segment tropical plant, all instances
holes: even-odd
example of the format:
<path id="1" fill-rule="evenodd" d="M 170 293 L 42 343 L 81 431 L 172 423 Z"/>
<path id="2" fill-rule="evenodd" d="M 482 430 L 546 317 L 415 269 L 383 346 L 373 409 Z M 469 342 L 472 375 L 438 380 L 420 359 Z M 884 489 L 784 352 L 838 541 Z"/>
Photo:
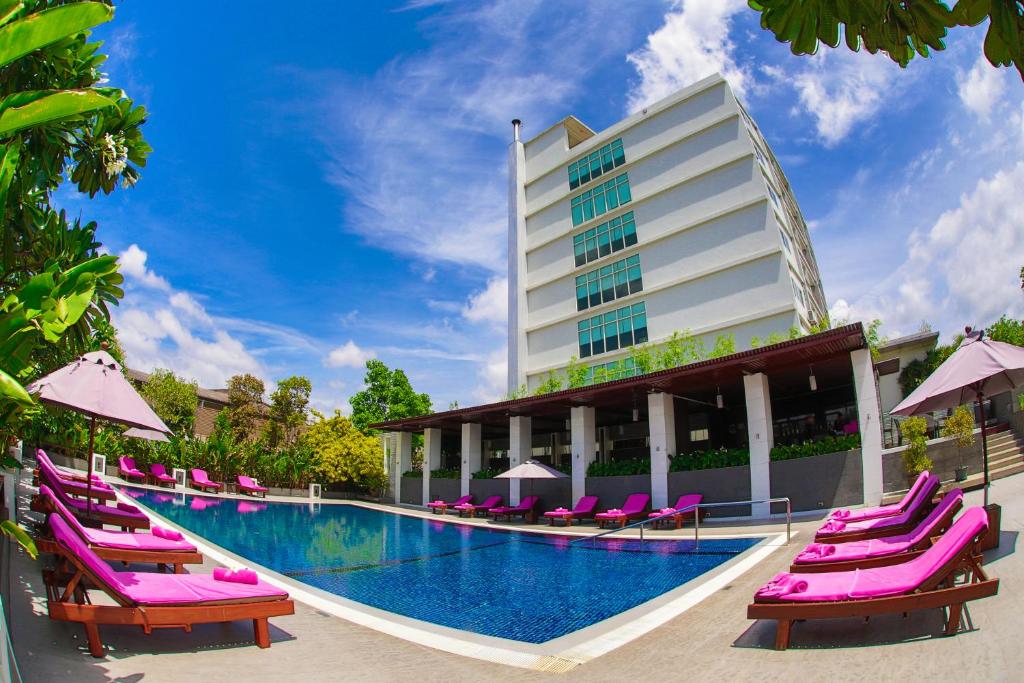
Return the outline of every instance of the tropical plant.
<path id="1" fill-rule="evenodd" d="M 461 470 L 457 469 L 438 469 L 431 471 L 431 478 L 442 479 L 461 479 Z"/>
<path id="2" fill-rule="evenodd" d="M 880 51 L 902 67 L 906 67 L 914 56 L 929 57 L 932 51 L 944 51 L 948 29 L 976 26 L 987 19 L 989 24 L 983 44 L 984 56 L 994 66 L 1015 66 L 1024 79 L 1024 2 L 1020 0 L 960 0 L 951 8 L 941 0 L 833 0 L 748 0 L 749 7 L 761 13 L 761 26 L 775 34 L 779 42 L 789 42 L 794 55 L 816 54 L 819 42 L 833 48 L 838 46 L 842 35 L 848 48 L 855 52 L 862 47 L 873 55 Z"/>
<path id="3" fill-rule="evenodd" d="M 503 472 L 501 469 L 485 468 L 472 473 L 471 476 L 474 479 L 492 479 Z"/>
<path id="4" fill-rule="evenodd" d="M 563 381 L 561 376 L 550 370 L 546 379 L 534 390 L 534 395 L 541 395 L 558 391 L 563 390 Z"/>
<path id="5" fill-rule="evenodd" d="M 951 416 L 947 418 L 942 430 L 942 436 L 953 438 L 957 444 L 959 465 L 963 467 L 962 449 L 974 445 L 974 434 L 975 424 L 973 411 L 962 404 L 956 408 Z"/>
<path id="6" fill-rule="evenodd" d="M 228 396 L 227 419 L 230 424 L 233 438 L 239 441 L 248 441 L 254 439 L 258 434 L 258 424 L 264 415 L 264 406 L 263 399 L 265 388 L 263 381 L 253 375 L 247 373 L 233 376 L 228 380 Z"/>
<path id="7" fill-rule="evenodd" d="M 908 475 L 915 476 L 931 468 L 933 464 L 927 455 L 927 423 L 924 417 L 911 417 L 904 420 L 900 423 L 901 434 L 907 439 L 908 444 L 902 455 L 905 470 Z"/>
<path id="8" fill-rule="evenodd" d="M 9 520 L 0 521 L 0 532 L 7 536 L 19 544 L 29 555 L 34 561 L 38 556 L 38 551 L 33 540 L 25 529 L 13 521 Z"/>
<path id="9" fill-rule="evenodd" d="M 366 388 L 351 396 L 352 416 L 351 420 L 363 433 L 370 433 L 369 425 L 377 423 L 432 413 L 431 398 L 425 393 L 416 393 L 404 371 L 397 369 L 391 370 L 380 360 L 372 359 L 367 361 L 364 382 Z"/>
<path id="10" fill-rule="evenodd" d="M 312 386 L 308 378 L 301 376 L 292 376 L 279 382 L 276 389 L 271 395 L 271 404 L 264 434 L 269 447 L 275 449 L 281 446 L 290 446 L 296 444 L 302 428 L 308 421 L 308 408 Z"/>
<path id="11" fill-rule="evenodd" d="M 170 369 L 155 369 L 141 388 L 141 393 L 157 414 L 174 433 L 180 436 L 192 436 L 196 411 L 198 407 L 198 384 L 194 380 L 190 382 L 176 376 Z"/>
<path id="12" fill-rule="evenodd" d="M 328 483 L 350 483 L 376 493 L 382 491 L 388 482 L 383 466 L 383 454 L 378 439 L 364 434 L 347 418 L 338 411 L 328 418 L 314 410 L 316 420 L 301 438 L 312 452 L 312 468 Z"/>

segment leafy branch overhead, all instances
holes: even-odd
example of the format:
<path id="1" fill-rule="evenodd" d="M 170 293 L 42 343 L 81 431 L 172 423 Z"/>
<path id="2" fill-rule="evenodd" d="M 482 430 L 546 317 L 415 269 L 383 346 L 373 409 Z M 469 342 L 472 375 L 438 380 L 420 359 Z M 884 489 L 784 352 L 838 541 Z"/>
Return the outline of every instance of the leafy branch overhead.
<path id="1" fill-rule="evenodd" d="M 983 47 L 985 57 L 994 66 L 1015 66 L 1024 79 L 1024 0 L 958 0 L 952 7 L 939 0 L 748 0 L 748 6 L 761 13 L 761 27 L 773 33 L 780 42 L 790 43 L 792 52 L 797 55 L 816 54 L 820 42 L 835 49 L 843 39 L 849 49 L 856 52 L 862 47 L 872 54 L 883 52 L 902 67 L 906 67 L 914 56 L 929 57 L 932 51 L 942 51 L 950 28 L 976 26 L 988 19 L 988 26 Z"/>

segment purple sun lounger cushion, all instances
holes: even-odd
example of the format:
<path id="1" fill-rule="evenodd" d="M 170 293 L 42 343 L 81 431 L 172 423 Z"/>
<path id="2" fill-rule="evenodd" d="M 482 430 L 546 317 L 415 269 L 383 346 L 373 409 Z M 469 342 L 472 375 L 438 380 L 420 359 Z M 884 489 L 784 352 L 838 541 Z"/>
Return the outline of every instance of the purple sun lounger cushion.
<path id="1" fill-rule="evenodd" d="M 427 507 L 433 508 L 446 507 L 454 507 L 460 505 L 472 503 L 473 495 L 467 495 L 461 497 L 454 501 L 449 503 L 442 500 L 433 501 L 427 503 Z"/>
<path id="2" fill-rule="evenodd" d="M 270 489 L 257 484 L 250 477 L 243 475 L 237 475 L 238 486 L 244 490 L 262 492 L 268 492 Z"/>
<path id="3" fill-rule="evenodd" d="M 175 478 L 167 473 L 165 467 L 161 464 L 155 463 L 150 465 L 150 473 L 156 481 L 160 482 L 169 483 L 176 482 Z"/>
<path id="4" fill-rule="evenodd" d="M 119 473 L 125 477 L 146 479 L 146 475 L 138 469 L 133 458 L 125 456 L 121 456 L 119 459 Z"/>
<path id="5" fill-rule="evenodd" d="M 885 597 L 912 593 L 966 548 L 977 535 L 989 527 L 985 508 L 976 507 L 967 510 L 935 544 L 921 555 L 907 562 L 891 566 L 840 572 L 827 572 L 816 574 L 779 573 L 755 594 L 755 602 L 807 602 L 842 601 Z"/>
<path id="6" fill-rule="evenodd" d="M 216 482 L 210 480 L 206 471 L 198 468 L 191 469 L 192 480 L 197 484 L 213 488 L 217 490 L 222 488 L 223 484 Z"/>
<path id="7" fill-rule="evenodd" d="M 691 515 L 691 516 L 697 512 L 695 506 L 702 502 L 703 498 L 702 494 L 684 494 L 678 498 L 674 506 L 651 512 L 647 517 L 653 518 L 674 512 Z"/>
<path id="8" fill-rule="evenodd" d="M 920 489 L 930 477 L 930 473 L 926 470 L 920 474 L 903 498 L 899 503 L 888 505 L 857 510 L 839 509 L 832 512 L 829 519 L 837 519 L 846 523 L 869 520 L 896 515 L 902 512 L 909 506 Z"/>
<path id="9" fill-rule="evenodd" d="M 907 524 L 927 501 L 940 484 L 937 476 L 930 475 L 928 481 L 918 489 L 914 497 L 907 509 L 897 515 L 848 523 L 842 520 L 830 519 L 819 529 L 816 535 L 820 537 L 858 532 L 871 531 L 888 527 L 897 527 Z"/>
<path id="10" fill-rule="evenodd" d="M 57 543 L 69 553 L 73 555 L 101 581 L 112 595 L 131 605 L 146 606 L 179 606 L 273 600 L 287 598 L 287 593 L 262 581 L 252 584 L 218 581 L 208 574 L 172 574 L 117 571 L 101 559 L 71 530 L 63 519 L 56 515 L 50 515 L 49 520 L 50 528 Z"/>
<path id="11" fill-rule="evenodd" d="M 182 539 L 178 532 L 171 532 L 178 536 L 177 540 L 168 537 L 159 537 L 158 528 L 154 526 L 151 533 L 138 532 L 134 533 L 93 529 L 82 526 L 74 516 L 46 485 L 40 485 L 40 494 L 48 497 L 56 512 L 79 537 L 91 545 L 114 549 L 167 552 L 197 552 L 196 547 Z"/>
<path id="12" fill-rule="evenodd" d="M 127 522 L 145 522 L 148 526 L 149 518 L 139 510 L 124 510 L 119 507 L 99 505 L 95 503 L 88 507 L 86 501 L 73 499 L 64 491 L 59 482 L 49 480 L 46 482 L 55 496 L 64 506 L 78 515 L 87 515 L 90 508 L 94 513 L 101 513 L 105 516 L 114 520 L 123 520 Z M 119 521 L 110 521 L 109 524 L 117 524 Z"/>
<path id="13" fill-rule="evenodd" d="M 913 531 L 889 537 L 835 544 L 821 543 L 810 543 L 794 560 L 794 564 L 816 564 L 860 560 L 891 555 L 906 551 L 916 546 L 934 531 L 936 526 L 945 514 L 953 507 L 962 504 L 963 492 L 959 489 L 954 489 L 945 495 L 942 500 Z"/>
<path id="14" fill-rule="evenodd" d="M 630 494 L 627 498 L 621 509 L 618 513 L 611 511 L 596 514 L 595 518 L 599 520 L 604 519 L 618 519 L 622 517 L 635 517 L 643 514 L 650 499 L 649 494 Z"/>
<path id="15" fill-rule="evenodd" d="M 539 496 L 532 495 L 525 497 L 517 506 L 501 506 L 489 509 L 489 513 L 493 515 L 528 513 L 534 508 L 539 501 Z"/>
<path id="16" fill-rule="evenodd" d="M 475 505 L 468 503 L 461 504 L 455 507 L 461 511 L 472 511 L 474 512 L 482 510 L 486 512 L 493 508 L 498 507 L 502 501 L 502 496 L 498 495 L 493 495 L 485 499 L 480 505 Z"/>
<path id="17" fill-rule="evenodd" d="M 51 479 L 56 479 L 65 490 L 75 495 L 85 495 L 89 486 L 87 482 L 74 480 L 63 475 L 44 454 L 40 458 L 37 454 L 37 463 L 41 473 L 47 473 Z M 112 493 L 113 489 L 108 484 L 94 479 L 91 486 L 92 490 L 99 490 Z"/>
<path id="18" fill-rule="evenodd" d="M 565 515 L 571 513 L 574 518 L 580 518 L 592 516 L 597 506 L 599 499 L 597 496 L 587 495 L 581 497 L 573 509 L 561 511 L 559 510 L 549 511 L 544 513 L 544 517 L 552 517 L 561 518 Z"/>

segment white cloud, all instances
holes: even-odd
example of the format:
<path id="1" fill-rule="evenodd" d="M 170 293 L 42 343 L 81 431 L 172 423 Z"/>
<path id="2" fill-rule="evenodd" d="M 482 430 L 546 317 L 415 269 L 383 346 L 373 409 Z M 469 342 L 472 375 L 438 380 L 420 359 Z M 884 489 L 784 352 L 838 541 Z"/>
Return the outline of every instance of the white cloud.
<path id="1" fill-rule="evenodd" d="M 149 255 L 136 244 L 132 244 L 124 251 L 118 255 L 120 266 L 120 272 L 127 278 L 131 278 L 138 284 L 142 286 L 160 290 L 169 291 L 171 286 L 164 278 L 157 275 L 145 266 Z"/>
<path id="2" fill-rule="evenodd" d="M 898 66 L 882 55 L 871 55 L 865 52 L 854 53 L 842 47 L 836 50 L 822 48 L 818 54 L 803 59 L 801 63 L 807 65 L 794 72 L 780 71 L 775 79 L 791 83 L 797 92 L 801 106 L 814 118 L 818 136 L 826 146 L 833 146 L 848 136 L 858 125 L 868 121 L 881 111 L 883 104 L 896 102 L 895 94 L 913 78 L 912 72 L 902 72 Z"/>
<path id="3" fill-rule="evenodd" d="M 983 119 L 988 119 L 994 106 L 1001 100 L 1006 86 L 1005 75 L 1002 70 L 989 64 L 985 56 L 981 54 L 971 69 L 965 72 L 961 71 L 957 76 L 957 86 L 959 97 L 965 106 Z"/>
<path id="4" fill-rule="evenodd" d="M 735 59 L 735 46 L 729 36 L 733 16 L 748 9 L 745 0 L 676 0 L 671 11 L 666 14 L 663 25 L 648 36 L 644 47 L 627 55 L 627 59 L 634 67 L 641 78 L 629 94 L 627 107 L 630 112 L 638 110 L 677 91 L 707 76 L 720 73 L 727 79 L 734 90 L 742 96 L 752 78 L 748 70 L 738 65 Z"/>
<path id="5" fill-rule="evenodd" d="M 496 325 L 506 325 L 508 315 L 508 281 L 506 277 L 495 277 L 488 281 L 486 288 L 471 295 L 462 310 L 463 316 L 468 320 L 475 323 L 488 323 Z"/>
<path id="6" fill-rule="evenodd" d="M 331 350 L 323 363 L 329 367 L 345 367 L 360 368 L 364 366 L 368 360 L 376 357 L 376 354 L 370 350 L 365 350 L 356 345 L 354 341 L 350 340 L 343 345 Z"/>
<path id="7" fill-rule="evenodd" d="M 481 403 L 488 403 L 501 400 L 507 393 L 507 347 L 503 347 L 490 353 L 485 361 L 479 365 L 477 376 L 478 383 L 473 393 L 473 398 Z"/>

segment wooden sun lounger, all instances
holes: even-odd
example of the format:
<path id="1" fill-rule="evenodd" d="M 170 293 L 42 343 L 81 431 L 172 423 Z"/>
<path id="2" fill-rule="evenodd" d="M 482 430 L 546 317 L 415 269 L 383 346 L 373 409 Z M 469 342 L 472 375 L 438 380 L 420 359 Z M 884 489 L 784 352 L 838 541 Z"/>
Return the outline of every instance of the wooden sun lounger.
<path id="1" fill-rule="evenodd" d="M 942 608 L 949 609 L 943 635 L 954 635 L 959 628 L 963 607 L 966 602 L 997 595 L 1000 580 L 987 577 L 982 567 L 978 544 L 988 531 L 983 530 L 955 556 L 935 572 L 913 593 L 884 597 L 822 602 L 755 602 L 748 605 L 747 619 L 777 620 L 775 648 L 783 651 L 789 647 L 792 626 L 795 621 L 852 617 L 867 617 L 885 614 L 897 614 L 930 609 Z M 954 581 L 963 575 L 966 580 L 958 585 Z"/>

